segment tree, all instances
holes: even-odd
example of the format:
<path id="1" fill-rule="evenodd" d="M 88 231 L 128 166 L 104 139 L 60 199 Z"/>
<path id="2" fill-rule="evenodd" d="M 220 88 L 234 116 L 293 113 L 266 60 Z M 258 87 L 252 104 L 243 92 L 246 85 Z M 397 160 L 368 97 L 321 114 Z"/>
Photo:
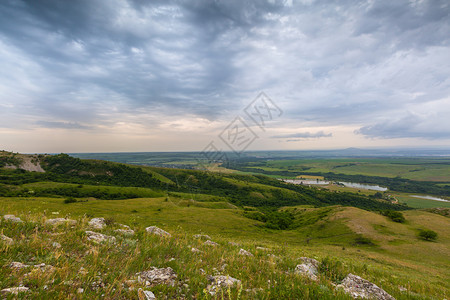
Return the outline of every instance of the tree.
<path id="1" fill-rule="evenodd" d="M 437 239 L 438 234 L 435 232 L 431 230 L 425 229 L 421 229 L 418 234 L 420 238 L 421 238 L 428 241 L 433 241 Z"/>

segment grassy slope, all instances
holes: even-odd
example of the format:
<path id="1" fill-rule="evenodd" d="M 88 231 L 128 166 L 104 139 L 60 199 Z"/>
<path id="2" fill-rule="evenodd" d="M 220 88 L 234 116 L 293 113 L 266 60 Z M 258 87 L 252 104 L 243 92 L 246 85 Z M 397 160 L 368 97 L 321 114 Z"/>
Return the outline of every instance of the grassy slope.
<path id="1" fill-rule="evenodd" d="M 449 249 L 450 244 L 449 219 L 438 215 L 420 211 L 404 212 L 408 222 L 404 224 L 393 223 L 380 215 L 355 208 L 329 207 L 315 208 L 303 206 L 282 208 L 292 211 L 295 216 L 296 229 L 280 231 L 264 228 L 260 222 L 242 217 L 243 212 L 219 196 L 185 192 L 170 192 L 163 197 L 164 192 L 146 188 L 82 185 L 83 190 L 109 189 L 113 192 L 131 191 L 139 193 L 143 198 L 124 200 L 90 200 L 86 202 L 63 204 L 63 198 L 25 197 L 0 198 L 0 214 L 16 214 L 25 219 L 41 220 L 48 218 L 67 216 L 81 218 L 86 215 L 90 217 L 106 217 L 131 226 L 141 232 L 139 239 L 143 244 L 138 252 L 134 247 L 124 249 L 125 257 L 101 247 L 94 248 L 99 254 L 91 256 L 81 256 L 74 260 L 57 258 L 47 244 L 49 239 L 45 228 L 34 233 L 32 224 L 15 227 L 2 222 L 0 230 L 9 236 L 17 236 L 21 241 L 16 248 L 4 249 L 0 255 L 3 266 L 13 260 L 29 263 L 32 256 L 37 257 L 37 263 L 44 262 L 62 266 L 65 273 L 59 275 L 68 280 L 75 276 L 75 269 L 84 266 L 94 273 L 99 270 L 106 271 L 109 264 L 114 270 L 108 277 L 116 291 L 108 290 L 92 294 L 94 299 L 104 292 L 112 298 L 122 289 L 117 285 L 136 272 L 147 266 L 173 266 L 182 278 L 189 278 L 195 282 L 189 295 L 201 296 L 205 275 L 198 274 L 198 269 L 203 268 L 210 274 L 224 262 L 230 265 L 228 272 L 232 276 L 245 280 L 245 288 L 264 287 L 259 299 L 286 298 L 316 298 L 319 292 L 322 298 L 332 298 L 336 296 L 330 285 L 330 276 L 324 276 L 320 287 L 290 274 L 300 256 L 315 257 L 321 259 L 331 256 L 342 264 L 334 266 L 337 272 L 345 273 L 353 272 L 381 286 L 398 299 L 410 299 L 445 298 L 450 292 L 448 264 L 450 264 Z M 267 264 L 262 255 L 248 262 L 236 255 L 237 249 L 227 245 L 227 241 L 239 242 L 245 248 L 255 252 L 255 246 L 270 247 L 282 257 L 275 267 Z M 195 233 L 206 233 L 222 244 L 222 248 L 203 254 L 201 263 L 186 250 L 188 245 L 201 246 L 189 237 Z M 59 255 L 70 257 L 77 247 L 85 249 L 90 247 L 83 238 L 83 226 L 59 240 L 68 246 Z M 143 227 L 157 225 L 176 234 L 176 242 L 160 242 L 142 235 Z M 249 187 L 260 190 L 262 197 L 270 197 L 271 192 L 280 189 L 249 181 L 241 181 L 231 177 L 224 180 L 234 183 L 236 187 Z M 426 242 L 417 239 L 416 235 L 418 228 L 429 228 L 439 233 L 438 242 Z M 148 168 L 157 179 L 171 185 L 175 182 L 167 177 L 173 173 L 180 174 L 185 171 Z M 2 288 L 15 283 L 23 274 L 12 274 L 5 268 L 1 270 Z M 23 185 L 30 189 L 63 186 L 79 186 L 75 184 L 41 182 Z M 355 244 L 356 239 L 361 236 L 374 242 L 375 246 Z M 179 296 L 180 292 L 158 286 L 157 291 Z M 55 291 L 74 293 L 73 289 L 56 284 Z M 272 290 L 265 287 L 269 279 L 278 282 Z M 175 256 L 179 261 L 168 263 L 168 256 Z M 401 293 L 398 286 L 407 287 L 409 293 Z M 124 270 L 115 268 L 126 260 Z M 242 298 L 253 298 L 251 294 L 243 294 Z M 84 241 L 77 246 L 76 239 Z M 153 247 L 145 243 L 154 243 Z M 46 291 L 40 290 L 43 296 Z M 339 293 L 339 297 L 347 298 Z"/>
<path id="2" fill-rule="evenodd" d="M 258 226 L 259 222 L 242 217 L 242 212 L 237 209 L 213 209 L 218 202 L 195 202 L 176 197 L 170 197 L 166 202 L 166 198 L 149 198 L 125 200 L 95 200 L 79 203 L 63 204 L 62 199 L 50 198 L 0 198 L 1 214 L 12 213 L 25 218 L 33 215 L 50 218 L 68 215 L 73 218 L 79 218 L 85 215 L 99 217 L 108 217 L 142 231 L 145 226 L 156 225 L 177 234 L 180 240 L 175 248 L 168 251 L 165 259 L 163 253 L 155 253 L 151 261 L 140 266 L 135 260 L 139 260 L 143 257 L 132 258 L 127 256 L 130 266 L 124 271 L 116 274 L 119 281 L 148 265 L 164 266 L 169 265 L 198 283 L 197 293 L 202 293 L 201 282 L 206 282 L 205 278 L 198 273 L 198 267 L 212 272 L 212 267 L 219 267 L 222 261 L 226 261 L 230 265 L 242 263 L 236 254 L 237 250 L 226 245 L 227 241 L 239 242 L 245 248 L 255 252 L 255 246 L 263 246 L 280 250 L 274 251 L 283 258 L 274 268 L 265 266 L 264 260 L 256 259 L 243 265 L 247 268 L 261 271 L 254 276 L 248 271 L 229 269 L 230 275 L 245 280 L 246 288 L 263 287 L 265 291 L 262 298 L 270 298 L 264 282 L 294 268 L 298 257 L 303 256 L 315 257 L 321 259 L 330 256 L 340 261 L 345 272 L 353 272 L 378 284 L 398 299 L 425 299 L 429 297 L 443 298 L 450 293 L 450 273 L 447 267 L 450 262 L 449 250 L 450 242 L 450 219 L 438 215 L 420 211 L 410 211 L 404 212 L 408 222 L 404 224 L 395 223 L 380 215 L 355 208 L 331 207 L 324 208 L 292 207 L 284 208 L 290 210 L 295 210 L 296 220 L 301 226 L 297 229 L 282 231 L 269 230 Z M 197 245 L 187 238 L 196 233 L 210 234 L 215 241 L 222 243 L 223 247 L 215 252 L 205 254 L 204 263 L 200 264 L 183 249 L 189 244 Z M 427 242 L 416 239 L 417 228 L 429 228 L 439 233 L 438 242 Z M 27 260 L 31 255 L 40 256 L 39 251 L 34 254 L 23 250 L 23 254 L 5 252 L 2 256 L 2 265 L 12 260 Z M 372 240 L 377 246 L 358 245 L 354 242 L 356 237 L 361 235 Z M 184 263 L 179 262 L 167 263 L 167 255 L 186 260 L 188 264 L 192 264 L 192 270 L 187 270 Z M 290 296 L 295 298 L 295 286 L 288 286 L 278 293 L 288 293 L 292 289 Z M 283 279 L 279 277 L 278 281 L 293 280 L 297 286 L 306 283 L 288 276 Z M 3 232 L 8 235 L 12 234 L 11 228 L 2 223 Z M 399 292 L 399 285 L 408 288 L 410 293 Z M 329 281 L 325 278 L 322 284 L 329 289 Z M 107 257 L 114 263 L 114 253 Z M 324 298 L 332 297 L 333 293 L 327 292 Z M 87 265 L 83 260 L 76 262 L 77 266 L 82 264 Z M 88 266 L 92 269 L 101 267 L 96 265 Z M 212 205 L 209 209 L 200 205 Z M 243 298 L 251 298 L 250 295 L 242 295 Z M 72 270 L 76 266 L 66 266 Z M 23 239 L 28 235 L 25 231 Z M 55 265 L 55 260 L 49 259 Z"/>

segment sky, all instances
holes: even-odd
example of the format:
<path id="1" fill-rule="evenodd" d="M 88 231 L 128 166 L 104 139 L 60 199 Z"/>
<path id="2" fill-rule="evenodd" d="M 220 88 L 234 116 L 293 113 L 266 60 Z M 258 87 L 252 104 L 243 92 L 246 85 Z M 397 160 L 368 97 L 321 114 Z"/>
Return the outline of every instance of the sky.
<path id="1" fill-rule="evenodd" d="M 450 147 L 450 2 L 446 0 L 347 1 L 283 0 L 254 1 L 238 0 L 147 1 L 139 0 L 87 0 L 69 1 L 47 0 L 2 0 L 0 7 L 0 149 L 25 153 L 172 151 L 200 151 L 212 143 L 219 149 L 231 149 L 229 129 L 246 130 L 254 135 L 244 150 L 284 150 L 395 147 Z M 256 108 L 260 94 L 272 109 L 258 116 L 249 114 L 247 108 Z M 264 115 L 263 126 L 257 122 Z"/>

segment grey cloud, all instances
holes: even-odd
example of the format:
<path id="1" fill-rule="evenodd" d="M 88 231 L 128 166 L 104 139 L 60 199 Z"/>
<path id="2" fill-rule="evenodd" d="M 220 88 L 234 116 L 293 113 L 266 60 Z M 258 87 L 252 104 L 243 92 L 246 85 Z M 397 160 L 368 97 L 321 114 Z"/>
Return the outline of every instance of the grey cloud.
<path id="1" fill-rule="evenodd" d="M 322 131 L 317 131 L 319 132 L 312 133 L 308 132 L 304 132 L 292 134 L 280 135 L 272 136 L 272 138 L 282 139 L 285 138 L 295 138 L 299 139 L 314 138 L 331 137 L 332 135 L 332 133 L 325 133 Z"/>
<path id="2" fill-rule="evenodd" d="M 15 114 L 26 111 L 23 120 L 34 114 L 34 119 L 63 120 L 70 123 L 101 125 L 113 123 L 123 114 L 169 115 L 173 116 L 194 115 L 213 120 L 229 117 L 237 113 L 261 91 L 265 91 L 283 109 L 286 122 L 305 121 L 321 126 L 362 124 L 361 133 L 375 135 L 405 122 L 397 113 L 414 104 L 431 102 L 450 94 L 450 69 L 443 62 L 450 60 L 450 9 L 447 1 L 340 1 L 332 4 L 327 1 L 311 1 L 308 5 L 295 1 L 290 8 L 287 1 L 181 1 L 103 0 L 95 1 L 9 0 L 0 2 L 0 80 L 8 90 L 7 94 L 0 89 L 0 102 L 14 100 L 17 107 Z M 397 130 L 397 135 L 411 136 L 413 132 L 404 128 Z M 433 126 L 422 126 L 419 131 L 433 131 Z M 391 117 L 389 122 L 380 121 L 380 117 L 387 114 Z M 435 137 L 448 138 L 444 133 Z"/>
<path id="3" fill-rule="evenodd" d="M 443 122 L 439 120 L 431 120 L 411 113 L 399 119 L 387 120 L 363 127 L 356 131 L 355 133 L 364 135 L 371 138 L 421 138 L 430 140 L 435 139 L 450 139 L 450 129 L 448 122 Z"/>
<path id="4" fill-rule="evenodd" d="M 360 15 L 356 24 L 355 31 L 355 35 L 366 34 L 384 35 L 384 41 L 395 44 L 401 47 L 421 46 L 428 46 L 432 44 L 439 45 L 448 45 L 448 32 L 450 28 L 450 6 L 449 2 L 444 0 L 414 1 L 400 0 L 402 1 L 375 1 L 368 4 L 365 13 Z"/>

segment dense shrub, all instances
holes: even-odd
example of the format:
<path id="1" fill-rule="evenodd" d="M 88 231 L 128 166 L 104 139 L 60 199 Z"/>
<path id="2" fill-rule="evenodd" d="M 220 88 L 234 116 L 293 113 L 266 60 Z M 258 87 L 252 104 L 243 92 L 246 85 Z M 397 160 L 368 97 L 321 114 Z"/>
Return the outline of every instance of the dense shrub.
<path id="1" fill-rule="evenodd" d="M 63 201 L 65 204 L 73 203 L 76 203 L 77 201 L 76 199 L 72 197 L 69 197 L 67 198 Z"/>
<path id="2" fill-rule="evenodd" d="M 393 221 L 396 222 L 401 223 L 405 223 L 406 221 L 406 220 L 402 213 L 397 211 L 389 210 L 384 210 L 386 211 L 382 211 L 381 214 L 387 217 Z"/>
<path id="3" fill-rule="evenodd" d="M 438 235 L 435 231 L 430 230 L 426 229 L 420 229 L 418 235 L 420 238 L 429 241 L 433 241 L 437 239 Z"/>
<path id="4" fill-rule="evenodd" d="M 284 211 L 280 211 L 274 210 L 270 208 L 262 208 L 261 211 L 245 211 L 243 215 L 248 218 L 259 221 L 265 223 L 264 226 L 271 229 L 282 230 L 287 229 L 291 227 L 294 221 L 294 217 L 292 213 Z"/>

